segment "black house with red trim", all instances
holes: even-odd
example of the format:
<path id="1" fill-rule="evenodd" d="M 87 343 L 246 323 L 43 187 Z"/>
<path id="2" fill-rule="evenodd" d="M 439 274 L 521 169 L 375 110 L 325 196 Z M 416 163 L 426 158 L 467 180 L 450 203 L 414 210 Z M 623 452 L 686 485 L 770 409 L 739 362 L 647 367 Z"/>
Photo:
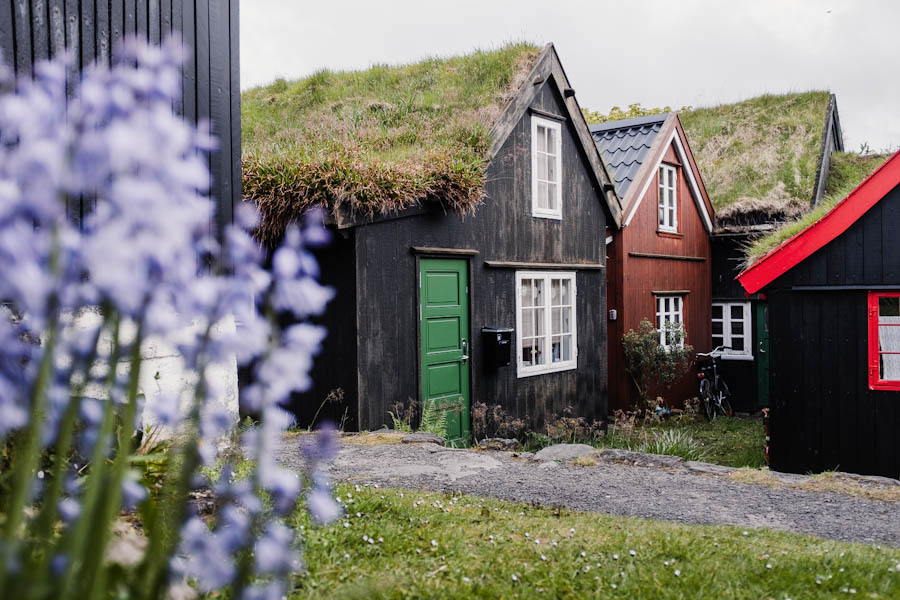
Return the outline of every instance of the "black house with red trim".
<path id="1" fill-rule="evenodd" d="M 748 294 L 763 293 L 768 297 L 771 362 L 770 464 L 776 470 L 795 472 L 838 470 L 900 478 L 900 151 L 883 164 L 826 215 L 746 269 L 738 278 Z"/>

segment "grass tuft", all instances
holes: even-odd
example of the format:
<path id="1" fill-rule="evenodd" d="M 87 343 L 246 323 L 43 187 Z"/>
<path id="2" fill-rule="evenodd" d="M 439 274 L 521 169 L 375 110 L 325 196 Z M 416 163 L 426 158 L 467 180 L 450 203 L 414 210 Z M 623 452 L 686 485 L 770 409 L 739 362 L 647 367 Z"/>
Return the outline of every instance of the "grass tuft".
<path id="1" fill-rule="evenodd" d="M 814 209 L 783 225 L 776 230 L 754 240 L 747 248 L 745 254 L 745 267 L 748 267 L 780 245 L 816 222 L 824 216 L 852 191 L 872 172 L 885 162 L 889 156 L 885 154 L 871 154 L 863 155 L 842 152 L 833 154 L 824 198 Z"/>
<path id="2" fill-rule="evenodd" d="M 527 43 L 512 43 L 495 50 L 475 52 L 462 57 L 434 58 L 403 66 L 377 65 L 365 71 L 344 72 L 320 71 L 304 79 L 288 82 L 283 80 L 242 93 L 243 180 L 244 195 L 257 203 L 263 217 L 258 236 L 266 242 L 274 239 L 309 206 L 320 206 L 369 216 L 397 211 L 427 200 L 440 200 L 447 208 L 462 214 L 470 213 L 483 199 L 484 177 L 491 127 L 530 69 L 540 49 Z"/>

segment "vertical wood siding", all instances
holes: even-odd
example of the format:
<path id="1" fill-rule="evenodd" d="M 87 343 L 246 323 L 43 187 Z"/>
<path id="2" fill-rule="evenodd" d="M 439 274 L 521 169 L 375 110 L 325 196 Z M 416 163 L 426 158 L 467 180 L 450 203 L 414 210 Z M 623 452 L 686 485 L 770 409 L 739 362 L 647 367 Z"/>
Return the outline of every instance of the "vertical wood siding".
<path id="1" fill-rule="evenodd" d="M 900 187 L 897 187 L 843 234 L 767 287 L 770 315 L 772 421 L 771 460 L 774 469 L 797 472 L 816 471 L 839 468 L 844 471 L 900 477 L 900 391 L 869 391 L 867 371 L 867 286 L 900 285 L 900 253 L 896 249 L 896 241 L 900 235 Z M 837 286 L 833 291 L 793 291 L 791 286 L 823 286 Z M 863 289 L 838 289 L 843 286 L 858 286 Z"/>
<path id="2" fill-rule="evenodd" d="M 173 108 L 190 120 L 211 119 L 213 132 L 219 139 L 219 147 L 210 157 L 213 195 L 217 204 L 217 213 L 210 226 L 212 232 L 220 234 L 224 225 L 232 221 L 234 208 L 241 198 L 240 151 L 239 0 L 0 0 L 0 49 L 3 61 L 19 75 L 31 73 L 35 61 L 58 57 L 67 47 L 75 58 L 70 74 L 70 86 L 77 81 L 78 73 L 96 60 L 108 62 L 122 37 L 135 34 L 157 45 L 172 34 L 192 50 L 183 70 L 184 93 Z M 83 199 L 68 206 L 70 217 L 77 222 L 91 209 L 91 199 Z"/>

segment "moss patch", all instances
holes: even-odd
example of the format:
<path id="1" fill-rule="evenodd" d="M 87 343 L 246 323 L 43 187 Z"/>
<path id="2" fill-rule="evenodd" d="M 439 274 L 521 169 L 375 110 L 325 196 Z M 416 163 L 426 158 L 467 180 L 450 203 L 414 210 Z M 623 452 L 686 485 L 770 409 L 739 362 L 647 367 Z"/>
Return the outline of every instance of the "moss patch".
<path id="1" fill-rule="evenodd" d="M 814 209 L 791 221 L 784 224 L 777 229 L 757 239 L 746 248 L 745 266 L 751 265 L 783 243 L 819 220 L 851 192 L 870 174 L 888 159 L 890 155 L 884 154 L 861 155 L 852 153 L 833 153 L 824 199 Z"/>
<path id="2" fill-rule="evenodd" d="M 390 213 L 430 199 L 439 199 L 446 207 L 463 214 L 470 212 L 483 200 L 484 176 L 491 128 L 506 103 L 514 96 L 541 50 L 530 44 L 521 43 L 453 58 L 435 58 L 404 66 L 377 65 L 365 71 L 343 72 L 322 71 L 292 83 L 283 80 L 242 93 L 243 180 L 244 195 L 258 203 L 263 219 L 258 236 L 266 241 L 276 237 L 309 206 L 319 205 L 334 210 L 341 207 L 366 215 Z"/>
<path id="3" fill-rule="evenodd" d="M 687 137 L 719 219 L 726 220 L 740 213 L 759 212 L 766 214 L 795 214 L 811 201 L 815 180 L 815 176 L 830 95 L 825 90 L 777 95 L 768 94 L 737 103 L 689 110 L 679 115 L 686 132 Z"/>

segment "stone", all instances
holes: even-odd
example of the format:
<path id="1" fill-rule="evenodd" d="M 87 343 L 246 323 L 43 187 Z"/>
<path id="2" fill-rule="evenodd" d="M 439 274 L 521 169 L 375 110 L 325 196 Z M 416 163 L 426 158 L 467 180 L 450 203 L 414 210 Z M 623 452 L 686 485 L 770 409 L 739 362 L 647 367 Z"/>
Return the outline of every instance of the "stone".
<path id="1" fill-rule="evenodd" d="M 557 444 L 544 448 L 535 454 L 534 460 L 543 461 L 565 461 L 588 455 L 595 451 L 594 447 L 584 444 Z"/>
<path id="2" fill-rule="evenodd" d="M 698 461 L 686 461 L 682 465 L 689 470 L 696 473 L 711 475 L 728 475 L 736 470 L 735 468 Z"/>
<path id="3" fill-rule="evenodd" d="M 900 480 L 882 476 L 868 475 L 862 475 L 853 473 L 839 472 L 835 472 L 833 476 L 854 480 L 866 484 L 871 484 L 889 486 L 900 486 Z"/>
<path id="4" fill-rule="evenodd" d="M 654 467 L 679 468 L 683 466 L 684 459 L 677 456 L 651 454 L 617 449 L 604 449 L 597 453 L 597 458 L 602 461 L 628 464 L 637 466 Z"/>
<path id="5" fill-rule="evenodd" d="M 429 443 L 436 444 L 440 446 L 445 446 L 445 439 L 432 433 L 422 432 L 417 432 L 415 433 L 410 433 L 403 436 L 400 443 L 411 444 L 425 444 Z"/>
<path id="6" fill-rule="evenodd" d="M 520 445 L 517 439 L 496 438 L 488 438 L 478 442 L 478 448 L 485 450 L 510 451 L 517 451 Z"/>

